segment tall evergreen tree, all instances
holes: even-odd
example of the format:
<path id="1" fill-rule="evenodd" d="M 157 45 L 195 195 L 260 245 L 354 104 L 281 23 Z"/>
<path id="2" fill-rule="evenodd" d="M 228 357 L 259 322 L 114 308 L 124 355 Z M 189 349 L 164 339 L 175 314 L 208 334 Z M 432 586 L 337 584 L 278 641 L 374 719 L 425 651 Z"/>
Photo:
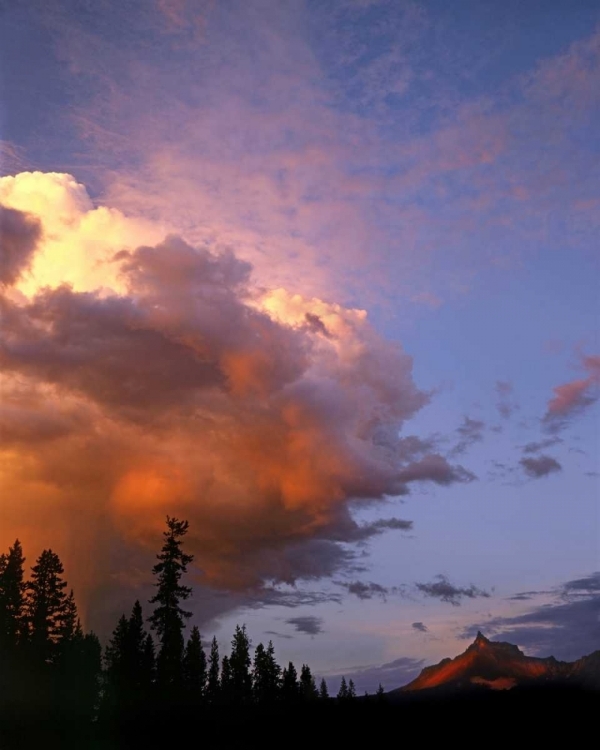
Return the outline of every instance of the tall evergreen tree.
<path id="1" fill-rule="evenodd" d="M 129 618 L 122 615 L 105 652 L 106 676 L 106 700 L 105 705 L 109 712 L 118 717 L 141 710 L 148 697 L 151 686 L 154 663 L 153 644 L 144 628 L 143 614 L 140 602 L 136 600 Z"/>
<path id="2" fill-rule="evenodd" d="M 356 698 L 356 691 L 354 683 L 352 679 L 350 679 L 348 683 L 348 696 L 347 694 L 348 699 L 352 699 Z"/>
<path id="3" fill-rule="evenodd" d="M 300 682 L 300 686 L 299 686 L 301 698 L 305 701 L 311 701 L 319 697 L 314 678 L 308 665 L 303 664 L 301 669 Z"/>
<path id="4" fill-rule="evenodd" d="M 27 700 L 26 696 L 29 690 L 23 645 L 27 634 L 27 623 L 25 615 L 25 594 L 26 586 L 23 580 L 24 575 L 23 568 L 25 560 L 19 540 L 15 540 L 13 547 L 9 548 L 8 554 L 0 554 L 0 714 L 4 712 L 10 713 L 21 704 L 25 704 Z"/>
<path id="5" fill-rule="evenodd" d="M 155 680 L 155 671 L 156 659 L 154 642 L 152 636 L 148 633 L 145 638 L 144 642 L 141 669 L 141 690 L 145 700 L 148 700 L 151 694 Z"/>
<path id="6" fill-rule="evenodd" d="M 258 646 L 255 651 L 253 671 L 253 692 L 255 701 L 260 704 L 269 704 L 275 701 L 278 696 L 281 682 L 281 670 L 275 659 L 273 643 L 270 640 L 266 650 L 261 642 Z"/>
<path id="7" fill-rule="evenodd" d="M 344 675 L 341 680 L 340 688 L 337 695 L 338 700 L 348 700 L 348 687 Z"/>
<path id="8" fill-rule="evenodd" d="M 167 530 L 163 533 L 164 541 L 161 553 L 156 557 L 159 561 L 154 567 L 152 572 L 157 578 L 157 593 L 149 602 L 157 605 L 149 620 L 159 636 L 160 646 L 157 662 L 157 680 L 162 691 L 180 688 L 182 684 L 183 673 L 184 636 L 185 620 L 191 616 L 191 612 L 184 611 L 180 606 L 181 600 L 188 600 L 192 589 L 180 583 L 182 575 L 187 572 L 187 566 L 193 561 L 193 556 L 182 551 L 182 538 L 188 532 L 188 521 L 183 521 L 167 516 Z"/>
<path id="9" fill-rule="evenodd" d="M 192 704 L 196 704 L 200 702 L 203 696 L 206 685 L 207 669 L 206 656 L 202 646 L 200 634 L 198 627 L 194 625 L 186 646 L 183 663 L 184 675 L 184 684 L 186 695 Z"/>
<path id="10" fill-rule="evenodd" d="M 228 705 L 231 703 L 232 691 L 232 681 L 230 661 L 228 656 L 224 656 L 222 660 L 220 680 L 219 701 L 222 705 Z"/>
<path id="11" fill-rule="evenodd" d="M 128 623 L 125 642 L 125 655 L 126 669 L 129 681 L 133 690 L 141 690 L 144 677 L 143 672 L 143 668 L 145 645 L 147 635 L 144 627 L 143 612 L 139 600 L 136 600 L 133 607 Z"/>
<path id="12" fill-rule="evenodd" d="M 61 642 L 59 670 L 57 682 L 59 709 L 69 720 L 90 721 L 95 717 L 98 706 L 100 687 L 101 665 L 101 646 L 97 636 L 93 633 L 84 634 L 80 622 L 77 621 L 72 634 Z"/>
<path id="13" fill-rule="evenodd" d="M 0 654 L 8 649 L 13 650 L 24 633 L 25 627 L 25 597 L 26 585 L 24 581 L 24 564 L 25 560 L 20 542 L 17 538 L 13 546 L 9 548 L 8 554 L 0 555 Z"/>
<path id="14" fill-rule="evenodd" d="M 73 639 L 76 632 L 81 631 L 81 625 L 79 621 L 76 603 L 73 590 L 71 588 L 69 595 L 65 598 L 62 616 L 60 621 L 59 632 L 59 640 L 65 643 Z"/>
<path id="15" fill-rule="evenodd" d="M 241 626 L 236 626 L 232 642 L 232 649 L 229 661 L 231 672 L 231 701 L 237 705 L 244 705 L 250 703 L 252 696 L 252 679 L 250 671 L 251 664 L 250 649 L 251 644 L 246 631 L 245 624 Z"/>
<path id="16" fill-rule="evenodd" d="M 216 637 L 213 637 L 208 662 L 208 672 L 206 690 L 206 699 L 209 704 L 213 705 L 218 704 L 220 688 L 220 660 L 218 644 Z"/>
<path id="17" fill-rule="evenodd" d="M 107 715 L 119 718 L 127 709 L 126 702 L 129 689 L 129 679 L 127 663 L 127 653 L 129 622 L 123 613 L 120 618 L 105 651 L 104 657 L 105 667 L 105 682 L 103 694 L 103 709 Z"/>
<path id="18" fill-rule="evenodd" d="M 320 683 L 319 692 L 319 698 L 325 700 L 329 698 L 329 694 L 327 686 L 327 684 L 324 678 L 322 678 Z"/>
<path id="19" fill-rule="evenodd" d="M 287 668 L 283 668 L 282 677 L 281 694 L 282 700 L 286 703 L 295 703 L 299 697 L 299 687 L 296 668 L 292 662 L 290 661 Z"/>
<path id="20" fill-rule="evenodd" d="M 27 586 L 27 609 L 30 626 L 30 635 L 33 652 L 38 663 L 50 663 L 56 658 L 58 645 L 65 634 L 65 626 L 72 616 L 73 599 L 68 600 L 64 590 L 68 585 L 63 579 L 64 568 L 57 554 L 48 549 L 43 551 L 33 567 L 31 578 Z"/>

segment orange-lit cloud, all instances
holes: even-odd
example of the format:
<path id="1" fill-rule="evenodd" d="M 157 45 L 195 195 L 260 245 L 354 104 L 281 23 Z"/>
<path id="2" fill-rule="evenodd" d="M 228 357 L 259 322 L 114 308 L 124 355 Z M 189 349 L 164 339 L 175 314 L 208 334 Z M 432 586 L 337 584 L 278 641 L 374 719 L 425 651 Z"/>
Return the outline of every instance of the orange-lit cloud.
<path id="1" fill-rule="evenodd" d="M 349 500 L 370 500 L 406 493 L 411 482 L 432 481 L 443 485 L 473 478 L 464 468 L 451 466 L 424 443 L 418 451 L 398 436 L 404 422 L 429 400 L 412 382 L 412 361 L 397 344 L 386 342 L 371 327 L 366 312 L 276 289 L 269 291 L 253 286 L 251 266 L 230 252 L 193 247 L 174 235 L 154 244 L 142 244 L 157 228 L 91 205 L 84 189 L 67 176 L 38 174 L 13 177 L 0 185 L 12 203 L 38 217 L 42 230 L 27 279 L 2 297 L 3 326 L 0 353 L 3 395 L 0 412 L 3 501 L 0 510 L 0 545 L 7 546 L 18 533 L 26 544 L 61 548 L 79 586 L 88 597 L 110 580 L 138 585 L 140 560 L 157 548 L 166 513 L 190 519 L 190 547 L 205 583 L 239 591 L 268 580 L 288 582 L 332 574 L 348 561 L 348 552 L 338 545 L 381 533 L 383 526 L 357 526 L 348 509 Z M 107 230 L 88 233 L 86 226 L 97 221 Z M 404 528 L 410 525 L 396 520 L 384 528 Z"/>
<path id="2" fill-rule="evenodd" d="M 582 357 L 582 366 L 588 373 L 588 377 L 571 381 L 553 388 L 554 396 L 549 401 L 544 421 L 547 428 L 552 431 L 556 431 L 562 429 L 570 418 L 581 412 L 594 403 L 598 397 L 598 390 L 600 386 L 600 356 L 596 355 Z"/>

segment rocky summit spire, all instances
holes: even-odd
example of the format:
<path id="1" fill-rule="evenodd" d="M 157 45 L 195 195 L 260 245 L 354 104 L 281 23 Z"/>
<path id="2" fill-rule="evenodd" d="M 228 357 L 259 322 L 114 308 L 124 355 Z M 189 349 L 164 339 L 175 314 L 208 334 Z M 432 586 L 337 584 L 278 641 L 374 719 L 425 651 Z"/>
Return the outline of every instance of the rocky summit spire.
<path id="1" fill-rule="evenodd" d="M 491 642 L 479 631 L 478 630 L 474 643 L 477 645 L 481 646 L 489 644 Z"/>

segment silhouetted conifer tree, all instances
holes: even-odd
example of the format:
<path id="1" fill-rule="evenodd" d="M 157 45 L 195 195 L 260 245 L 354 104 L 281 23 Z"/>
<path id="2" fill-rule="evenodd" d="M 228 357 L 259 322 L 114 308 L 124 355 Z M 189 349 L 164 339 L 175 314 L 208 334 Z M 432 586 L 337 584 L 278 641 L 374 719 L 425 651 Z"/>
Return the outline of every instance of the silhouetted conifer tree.
<path id="1" fill-rule="evenodd" d="M 290 661 L 287 668 L 284 668 L 282 675 L 281 698 L 286 703 L 293 703 L 297 701 L 299 697 L 299 687 L 296 668 L 292 662 Z"/>
<path id="2" fill-rule="evenodd" d="M 378 702 L 382 702 L 384 699 L 384 689 L 381 683 L 380 682 L 377 690 L 375 694 Z"/>
<path id="3" fill-rule="evenodd" d="M 106 709 L 116 717 L 133 716 L 134 713 L 142 710 L 149 697 L 153 678 L 154 664 L 154 646 L 151 638 L 144 629 L 143 611 L 140 602 L 136 600 L 129 619 L 122 615 L 105 652 L 106 676 Z"/>
<path id="4" fill-rule="evenodd" d="M 246 625 L 236 626 L 233 638 L 231 643 L 232 647 L 229 663 L 231 674 L 230 699 L 235 705 L 245 705 L 250 703 L 252 698 L 252 679 L 250 671 L 251 665 L 250 648 L 251 644 L 246 631 Z"/>
<path id="5" fill-rule="evenodd" d="M 348 685 L 348 696 L 347 694 L 348 699 L 352 699 L 356 698 L 356 691 L 354 683 L 352 679 L 350 679 Z"/>
<path id="6" fill-rule="evenodd" d="M 232 683 L 230 662 L 228 656 L 223 656 L 221 667 L 220 684 L 219 697 L 221 705 L 229 705 L 231 701 L 232 687 Z"/>
<path id="7" fill-rule="evenodd" d="M 8 649 L 14 651 L 26 628 L 24 605 L 26 586 L 24 582 L 24 564 L 25 560 L 20 542 L 17 538 L 13 546 L 9 548 L 8 554 L 0 554 L 0 654 L 5 654 Z"/>
<path id="8" fill-rule="evenodd" d="M 97 636 L 93 633 L 84 634 L 79 621 L 77 621 L 72 634 L 61 643 L 61 650 L 58 687 L 61 713 L 69 722 L 78 721 L 91 721 L 96 715 L 98 709 L 102 660 L 102 649 Z"/>
<path id="9" fill-rule="evenodd" d="M 269 704 L 273 702 L 277 699 L 281 684 L 281 669 L 275 659 L 273 643 L 270 640 L 266 650 L 262 643 L 258 645 L 255 651 L 253 674 L 253 690 L 255 701 L 260 704 Z"/>
<path id="10" fill-rule="evenodd" d="M 129 623 L 126 617 L 122 614 L 105 650 L 104 660 L 105 664 L 105 673 L 103 697 L 103 707 L 106 714 L 116 718 L 121 718 L 126 712 L 128 708 L 128 703 L 127 699 L 130 688 L 130 679 L 127 654 Z"/>
<path id="11" fill-rule="evenodd" d="M 27 622 L 25 614 L 25 597 L 26 585 L 23 580 L 24 576 L 24 558 L 21 545 L 18 538 L 6 554 L 0 555 L 0 713 L 6 712 L 10 713 L 25 702 L 28 690 L 27 679 L 27 668 L 24 649 L 27 633 Z"/>
<path id="12" fill-rule="evenodd" d="M 153 573 L 157 578 L 157 593 L 149 602 L 157 605 L 149 620 L 159 636 L 160 646 L 157 661 L 157 680 L 160 690 L 168 692 L 170 696 L 182 686 L 183 674 L 182 666 L 184 650 L 184 636 L 185 621 L 192 613 L 181 609 L 180 602 L 188 599 L 192 589 L 180 583 L 181 577 L 187 570 L 187 565 L 192 562 L 193 556 L 182 551 L 182 538 L 187 533 L 189 524 L 167 516 L 167 530 L 163 533 L 164 541 L 161 552 L 157 557 L 159 561 L 153 568 Z"/>
<path id="13" fill-rule="evenodd" d="M 155 679 L 155 647 L 151 634 L 147 634 L 144 640 L 141 668 L 141 676 L 140 680 L 142 693 L 147 701 L 151 694 Z"/>
<path id="14" fill-rule="evenodd" d="M 348 687 L 344 675 L 341 680 L 340 688 L 337 695 L 337 700 L 346 700 L 348 697 Z"/>
<path id="15" fill-rule="evenodd" d="M 301 669 L 300 682 L 300 695 L 304 701 L 310 701 L 315 699 L 318 697 L 318 693 L 315 682 L 310 669 L 308 665 L 303 664 Z"/>
<path id="16" fill-rule="evenodd" d="M 214 705 L 218 703 L 220 690 L 220 660 L 218 644 L 216 637 L 213 637 L 208 662 L 208 672 L 206 690 L 206 699 L 207 703 Z"/>
<path id="17" fill-rule="evenodd" d="M 184 686 L 187 700 L 192 704 L 196 704 L 200 702 L 203 696 L 206 684 L 207 670 L 206 657 L 202 646 L 200 634 L 197 626 L 193 626 L 192 630 L 186 646 L 183 663 L 184 677 Z"/>
<path id="18" fill-rule="evenodd" d="M 320 683 L 319 694 L 319 698 L 324 700 L 329 698 L 329 695 L 327 686 L 326 682 L 324 678 L 322 678 Z"/>
<path id="19" fill-rule="evenodd" d="M 65 633 L 66 624 L 72 621 L 74 600 L 68 600 L 64 590 L 68 584 L 61 578 L 65 570 L 57 554 L 48 549 L 43 551 L 32 570 L 31 578 L 27 585 L 27 610 L 30 627 L 30 636 L 34 657 L 38 664 L 53 662 L 57 655 L 57 647 Z"/>
<path id="20" fill-rule="evenodd" d="M 72 588 L 64 603 L 63 612 L 59 628 L 59 640 L 62 642 L 68 642 L 74 637 L 77 630 L 81 631 L 81 626 L 78 617 L 78 613 Z"/>

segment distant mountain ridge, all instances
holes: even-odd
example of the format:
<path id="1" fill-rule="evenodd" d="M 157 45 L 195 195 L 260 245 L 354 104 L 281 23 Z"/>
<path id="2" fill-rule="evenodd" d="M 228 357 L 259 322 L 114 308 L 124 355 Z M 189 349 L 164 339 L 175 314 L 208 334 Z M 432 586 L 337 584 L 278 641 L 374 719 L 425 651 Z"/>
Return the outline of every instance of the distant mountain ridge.
<path id="1" fill-rule="evenodd" d="M 391 692 L 391 694 L 407 693 L 425 690 L 442 689 L 459 691 L 476 685 L 496 690 L 507 690 L 519 685 L 547 683 L 568 684 L 596 689 L 600 689 L 600 649 L 574 662 L 557 661 L 554 657 L 540 658 L 527 656 L 515 645 L 505 642 L 490 641 L 479 631 L 474 641 L 463 653 L 452 659 L 447 657 L 437 664 L 424 668 L 418 677 L 407 685 Z"/>

